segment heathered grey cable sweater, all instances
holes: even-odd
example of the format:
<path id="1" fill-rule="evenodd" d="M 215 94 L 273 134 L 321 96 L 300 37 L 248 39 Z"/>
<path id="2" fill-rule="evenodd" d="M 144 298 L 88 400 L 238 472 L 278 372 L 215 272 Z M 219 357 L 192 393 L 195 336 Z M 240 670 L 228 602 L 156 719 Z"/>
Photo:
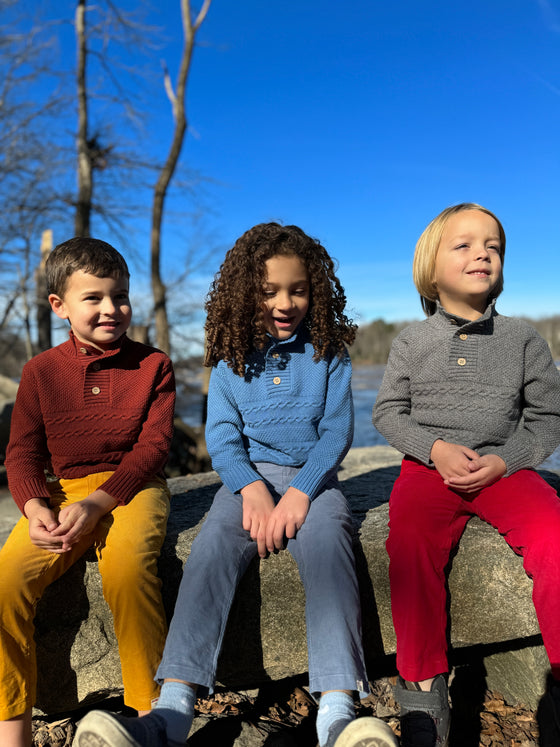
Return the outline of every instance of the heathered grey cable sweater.
<path id="1" fill-rule="evenodd" d="M 482 454 L 496 453 L 506 462 L 506 476 L 520 469 L 537 467 L 560 443 L 560 373 L 554 364 L 548 345 L 529 324 L 522 320 L 498 315 L 492 303 L 480 319 L 471 321 L 449 314 L 440 306 L 434 315 L 403 330 L 393 343 L 386 370 L 373 411 L 373 423 L 390 444 L 402 452 L 430 466 L 431 445 L 439 438 L 466 446 Z"/>

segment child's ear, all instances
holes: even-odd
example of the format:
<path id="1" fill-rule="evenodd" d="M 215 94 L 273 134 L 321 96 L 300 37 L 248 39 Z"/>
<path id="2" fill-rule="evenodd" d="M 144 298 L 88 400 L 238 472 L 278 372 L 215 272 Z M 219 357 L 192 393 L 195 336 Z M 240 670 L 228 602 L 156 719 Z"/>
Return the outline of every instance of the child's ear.
<path id="1" fill-rule="evenodd" d="M 62 298 L 55 294 L 51 294 L 47 297 L 52 310 L 60 319 L 68 319 L 68 313 L 64 302 Z"/>

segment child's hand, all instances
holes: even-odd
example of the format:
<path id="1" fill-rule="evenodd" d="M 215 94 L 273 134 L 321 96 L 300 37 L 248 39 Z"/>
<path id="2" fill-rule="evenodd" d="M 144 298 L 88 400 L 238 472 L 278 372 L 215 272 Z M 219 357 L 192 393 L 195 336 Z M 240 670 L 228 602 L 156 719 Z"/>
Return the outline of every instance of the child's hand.
<path id="1" fill-rule="evenodd" d="M 25 514 L 29 522 L 29 535 L 33 544 L 40 548 L 53 552 L 59 553 L 66 552 L 62 548 L 62 543 L 58 540 L 53 540 L 51 532 L 59 526 L 54 513 L 46 504 L 42 499 L 32 499 L 27 501 L 24 507 Z"/>
<path id="2" fill-rule="evenodd" d="M 478 453 L 467 447 L 437 439 L 432 446 L 430 457 L 436 468 L 446 484 L 452 478 L 470 475 L 472 461 L 479 458 Z"/>
<path id="3" fill-rule="evenodd" d="M 268 523 L 266 530 L 266 547 L 270 553 L 284 548 L 284 538 L 294 538 L 304 522 L 310 507 L 309 497 L 301 491 L 293 487 L 289 487 L 274 509 Z"/>
<path id="4" fill-rule="evenodd" d="M 444 481 L 447 486 L 469 493 L 477 491 L 492 484 L 501 478 L 504 474 L 506 470 L 506 465 L 503 459 L 497 455 L 493 454 L 489 454 L 473 459 L 470 463 L 470 474 L 458 477 L 452 477 Z"/>
<path id="5" fill-rule="evenodd" d="M 63 550 L 67 550 L 93 531 L 102 517 L 117 505 L 115 500 L 102 490 L 96 490 L 84 499 L 63 508 L 58 514 L 58 527 L 51 533 L 51 537 L 61 541 Z"/>
<path id="6" fill-rule="evenodd" d="M 252 539 L 257 542 L 258 553 L 261 558 L 267 557 L 266 536 L 266 532 L 267 524 L 275 506 L 274 501 L 264 482 L 260 480 L 249 484 L 241 490 L 243 501 L 243 529 L 249 532 Z"/>

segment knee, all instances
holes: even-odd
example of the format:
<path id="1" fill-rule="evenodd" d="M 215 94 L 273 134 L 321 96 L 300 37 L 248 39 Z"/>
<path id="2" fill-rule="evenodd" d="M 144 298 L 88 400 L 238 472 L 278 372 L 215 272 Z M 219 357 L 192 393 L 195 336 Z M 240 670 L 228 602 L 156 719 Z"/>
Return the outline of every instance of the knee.
<path id="1" fill-rule="evenodd" d="M 412 555 L 421 556 L 445 551 L 449 552 L 452 543 L 447 531 L 437 531 L 433 524 L 428 521 L 416 522 L 412 517 L 399 521 L 391 517 L 390 526 L 386 547 L 388 553 L 391 559 L 408 557 Z"/>
<path id="2" fill-rule="evenodd" d="M 337 521 L 328 522 L 322 522 L 320 527 L 315 526 L 314 531 L 298 532 L 295 545 L 288 546 L 299 566 L 302 562 L 304 568 L 314 567 L 314 574 L 336 575 L 338 570 L 348 565 L 353 566 L 355 563 L 351 527 Z M 321 542 L 316 542 L 319 536 Z"/>
<path id="3" fill-rule="evenodd" d="M 111 562 L 107 560 L 99 565 L 105 599 L 118 596 L 122 593 L 129 594 L 134 593 L 134 589 L 143 589 L 148 588 L 154 584 L 161 585 L 158 576 L 158 556 L 149 556 L 132 553 L 124 553 L 117 561 L 114 557 Z"/>
<path id="4" fill-rule="evenodd" d="M 530 567 L 537 571 L 541 567 L 545 567 L 551 570 L 555 569 L 560 574 L 560 511 L 558 515 L 548 519 L 532 526 L 528 532 L 525 542 L 525 547 L 524 558 L 526 567 Z"/>

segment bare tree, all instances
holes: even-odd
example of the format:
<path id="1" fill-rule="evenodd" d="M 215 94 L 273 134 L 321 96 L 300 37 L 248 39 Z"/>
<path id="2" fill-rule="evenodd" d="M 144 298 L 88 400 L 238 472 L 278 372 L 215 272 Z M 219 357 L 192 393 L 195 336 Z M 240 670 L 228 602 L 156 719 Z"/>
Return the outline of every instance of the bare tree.
<path id="1" fill-rule="evenodd" d="M 76 75 L 78 106 L 78 125 L 76 141 L 77 152 L 78 190 L 75 218 L 75 236 L 90 236 L 90 223 L 93 187 L 92 162 L 88 141 L 88 99 L 86 77 L 86 67 L 87 53 L 85 24 L 86 20 L 85 0 L 78 0 L 75 17 L 75 27 L 77 43 L 77 54 Z"/>
<path id="2" fill-rule="evenodd" d="M 35 275 L 37 340 L 39 351 L 48 350 L 52 345 L 51 309 L 48 299 L 48 292 L 45 268 L 46 261 L 53 247 L 53 234 L 51 229 L 43 231 L 41 242 L 41 259 Z"/>
<path id="3" fill-rule="evenodd" d="M 31 317 L 35 299 L 33 295 L 33 274 L 38 248 L 37 236 L 43 222 L 61 213 L 61 205 L 50 189 L 59 172 L 50 125 L 60 98 L 56 83 L 49 66 L 49 60 L 52 55 L 53 41 L 48 35 L 49 29 L 40 34 L 37 28 L 22 30 L 18 24 L 18 5 L 14 2 L 3 2 L 0 8 L 0 198 L 2 202 L 3 216 L 0 226 L 0 329 L 7 334 L 10 326 L 14 331 L 10 334 L 23 334 L 26 342 L 26 354 L 29 358 L 34 351 L 31 341 L 33 323 Z M 50 80 L 53 84 L 51 96 L 41 99 L 32 94 L 41 81 Z"/>
<path id="4" fill-rule="evenodd" d="M 167 159 L 163 165 L 149 148 L 150 117 L 161 117 L 152 105 L 155 77 L 153 58 L 162 29 L 142 23 L 149 8 L 141 2 L 129 14 L 114 0 L 85 5 L 85 0 L 73 0 L 74 16 L 43 20 L 31 17 L 17 0 L 0 0 L 0 197 L 3 207 L 3 220 L 0 226 L 0 333 L 41 336 L 40 349 L 49 343 L 44 314 L 35 313 L 40 290 L 35 288 L 35 272 L 40 263 L 41 236 L 50 229 L 56 244 L 70 234 L 85 235 L 106 233 L 127 248 L 141 275 L 151 273 L 158 345 L 169 350 L 168 314 L 179 320 L 176 309 L 167 310 L 167 291 L 172 304 L 176 286 L 184 283 L 185 276 L 197 272 L 203 257 L 190 240 L 183 270 L 166 289 L 160 275 L 160 249 L 164 204 L 172 179 L 176 189 L 180 179 L 179 159 L 187 127 L 185 93 L 195 38 L 212 0 L 200 0 L 201 10 L 191 18 L 190 2 L 181 0 L 185 44 L 175 92 L 167 69 L 164 74 L 165 90 L 172 104 L 175 128 Z M 138 249 L 138 218 L 152 198 L 151 269 Z M 76 56 L 58 46 L 61 26 L 74 23 Z M 185 222 L 185 211 L 173 214 L 167 205 L 166 223 L 178 227 Z M 77 111 L 77 124 L 72 128 L 71 111 Z M 43 5 L 33 9 L 38 15 L 47 12 Z M 144 322 L 149 326 L 154 322 L 146 312 Z M 182 302 L 180 312 L 188 316 L 187 306 Z M 188 218 L 200 221 L 199 210 Z M 195 180 L 189 173 L 190 189 Z M 192 204 L 202 199 L 196 194 Z"/>
<path id="5" fill-rule="evenodd" d="M 161 231 L 165 199 L 179 160 L 187 128 L 186 103 L 186 91 L 192 56 L 195 44 L 196 35 L 208 12 L 212 0 L 204 0 L 194 22 L 191 13 L 190 0 L 181 0 L 181 8 L 184 39 L 184 44 L 176 89 L 174 92 L 168 70 L 164 71 L 165 88 L 172 105 L 172 109 L 175 126 L 173 138 L 166 161 L 162 168 L 154 190 L 152 212 L 151 245 L 151 278 L 154 307 L 156 338 L 156 345 L 165 352 L 170 353 L 170 343 L 166 288 L 161 276 Z"/>

